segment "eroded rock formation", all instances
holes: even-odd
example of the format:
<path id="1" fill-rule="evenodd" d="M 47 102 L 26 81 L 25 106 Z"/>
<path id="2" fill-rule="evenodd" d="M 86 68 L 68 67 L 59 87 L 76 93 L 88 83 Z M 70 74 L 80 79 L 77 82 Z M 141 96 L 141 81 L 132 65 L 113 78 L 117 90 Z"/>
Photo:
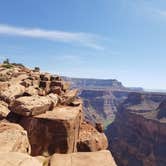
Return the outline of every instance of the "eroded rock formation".
<path id="1" fill-rule="evenodd" d="M 115 79 L 94 79 L 80 78 L 76 78 L 62 77 L 66 80 L 71 82 L 71 87 L 74 88 L 78 88 L 79 90 L 79 96 L 84 99 L 83 100 L 83 110 L 85 115 L 85 119 L 90 122 L 94 124 L 97 122 L 101 122 L 103 123 L 105 127 L 113 121 L 115 117 L 115 115 L 118 109 L 118 105 L 124 101 L 127 97 L 129 93 L 134 92 L 143 91 L 143 89 L 141 88 L 133 88 L 125 87 L 122 83 Z"/>
<path id="2" fill-rule="evenodd" d="M 85 122 L 84 121 L 81 125 L 80 131 L 79 134 L 79 140 L 77 144 L 77 148 L 79 152 L 85 152 L 83 151 L 91 152 L 98 151 L 103 149 L 107 149 L 108 145 L 107 139 L 103 131 L 99 132 L 91 125 Z"/>
<path id="3" fill-rule="evenodd" d="M 0 118 L 2 119 L 0 127 L 0 136 L 5 143 L 1 148 L 7 150 L 3 152 L 14 152 L 29 153 L 33 156 L 42 156 L 49 157 L 55 153 L 71 153 L 79 151 L 79 146 L 80 142 L 85 142 L 88 140 L 89 149 L 80 149 L 84 152 L 89 151 L 89 152 L 103 150 L 107 149 L 107 140 L 100 125 L 97 126 L 97 131 L 92 125 L 84 123 L 82 108 L 82 100 L 77 96 L 78 90 L 73 89 L 69 90 L 70 83 L 63 81 L 61 77 L 52 75 L 48 73 L 40 73 L 39 70 L 31 70 L 22 66 L 14 64 L 16 65 L 8 65 L 8 69 L 4 65 L 0 65 L 0 104 Z M 37 165 L 44 164 L 35 160 L 29 156 L 28 159 L 20 154 L 9 153 L 9 156 L 14 156 L 19 159 L 14 165 L 20 165 L 16 163 L 25 163 L 21 160 L 28 160 L 30 166 L 33 162 Z M 5 165 L 9 158 L 2 159 L 5 154 L 1 152 L 0 157 L 0 165 Z M 46 159 L 41 160 L 46 162 L 45 164 L 58 166 L 54 160 Z M 108 162 L 111 162 L 113 166 L 114 164 L 111 159 L 111 154 L 107 152 L 107 155 L 101 155 L 101 160 L 105 156 L 109 156 Z M 87 161 L 79 161 L 83 165 L 92 164 Z M 86 156 L 91 156 L 95 158 L 96 154 L 90 153 Z M 7 137 L 5 134 L 11 133 L 11 137 Z M 7 122 L 3 122 L 6 118 Z M 11 139 L 15 139 L 15 142 Z M 68 163 L 69 164 L 65 166 L 72 165 Z M 95 152 L 99 155 L 100 153 Z M 56 159 L 57 160 L 59 163 L 59 159 Z M 11 157 L 14 162 L 13 157 Z"/>
<path id="4" fill-rule="evenodd" d="M 12 123 L 10 123 L 6 121 L 1 121 L 0 124 L 0 152 L 17 152 L 26 153 L 30 154 L 31 153 L 31 149 L 27 135 L 27 133 L 20 125 Z"/>
<path id="5" fill-rule="evenodd" d="M 89 152 L 84 153 L 78 152 L 80 153 L 66 154 L 62 155 L 56 154 L 52 156 L 50 162 L 50 166 L 83 166 L 91 165 L 92 166 L 116 166 L 116 165 L 112 157 L 110 156 L 110 152 L 106 151 L 102 151 L 98 152 L 94 152 L 88 153 Z"/>

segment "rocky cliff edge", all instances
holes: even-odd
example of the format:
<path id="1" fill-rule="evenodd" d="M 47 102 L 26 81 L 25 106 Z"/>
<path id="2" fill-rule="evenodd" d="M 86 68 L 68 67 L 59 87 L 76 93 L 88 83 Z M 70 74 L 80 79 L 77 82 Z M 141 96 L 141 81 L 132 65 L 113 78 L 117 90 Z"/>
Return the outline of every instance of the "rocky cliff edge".
<path id="1" fill-rule="evenodd" d="M 77 97 L 77 90 L 75 89 L 70 90 L 70 83 L 62 80 L 61 77 L 47 73 L 41 73 L 38 68 L 31 70 L 21 65 L 13 64 L 1 64 L 0 67 L 0 165 L 3 166 L 28 166 L 32 165 L 39 166 L 57 166 L 61 165 L 66 166 L 74 166 L 78 165 L 82 166 L 86 165 L 101 166 L 101 165 L 108 166 L 115 166 L 116 165 L 112 157 L 110 152 L 105 150 L 108 144 L 100 123 L 96 128 L 83 120 L 82 103 L 81 99 Z"/>

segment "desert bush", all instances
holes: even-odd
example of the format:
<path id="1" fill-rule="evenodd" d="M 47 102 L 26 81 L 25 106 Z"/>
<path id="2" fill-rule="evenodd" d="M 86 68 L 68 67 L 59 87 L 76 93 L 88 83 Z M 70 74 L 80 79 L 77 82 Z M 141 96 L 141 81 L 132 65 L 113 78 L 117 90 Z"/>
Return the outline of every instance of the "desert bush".
<path id="1" fill-rule="evenodd" d="M 34 70 L 34 71 L 39 72 L 40 70 L 40 68 L 39 67 L 35 67 Z"/>
<path id="2" fill-rule="evenodd" d="M 10 69 L 8 68 L 13 68 L 13 65 L 11 64 L 4 63 L 2 66 L 2 67 L 6 68 Z"/>

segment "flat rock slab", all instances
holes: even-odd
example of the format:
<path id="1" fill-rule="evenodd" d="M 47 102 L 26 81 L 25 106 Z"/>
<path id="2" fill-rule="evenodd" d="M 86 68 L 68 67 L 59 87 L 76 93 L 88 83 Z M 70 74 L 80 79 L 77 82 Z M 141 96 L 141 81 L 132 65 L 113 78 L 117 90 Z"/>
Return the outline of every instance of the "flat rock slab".
<path id="1" fill-rule="evenodd" d="M 76 145 L 78 140 L 80 124 L 82 119 L 82 106 L 76 107 L 62 106 L 64 107 L 56 107 L 51 111 L 47 111 L 46 113 L 31 117 L 29 117 L 21 116 L 20 122 L 19 123 L 27 130 L 32 150 L 32 155 L 35 156 L 41 155 L 45 156 L 49 156 L 55 153 L 69 153 L 76 152 Z"/>
<path id="2" fill-rule="evenodd" d="M 0 124 L 0 152 L 17 152 L 28 153 L 32 152 L 29 150 L 31 150 L 29 142 L 27 135 L 27 133 L 20 125 L 12 123 L 6 122 L 1 121 Z"/>
<path id="3" fill-rule="evenodd" d="M 97 152 L 83 152 L 68 154 L 55 154 L 51 157 L 50 162 L 50 166 L 116 166 L 114 159 L 112 157 L 111 153 L 108 151 L 101 151 Z"/>
<path id="4" fill-rule="evenodd" d="M 0 166 L 42 166 L 42 164 L 36 159 L 28 155 L 23 153 L 13 152 L 4 153 L 0 152 Z"/>
<path id="5" fill-rule="evenodd" d="M 48 97 L 40 96 L 30 96 L 26 97 L 21 97 L 15 100 L 13 103 L 11 107 L 11 111 L 24 116 L 32 116 L 44 113 L 49 110 L 52 106 L 53 105 L 52 100 L 51 101 Z"/>
<path id="6" fill-rule="evenodd" d="M 19 84 L 14 84 L 10 86 L 6 89 L 7 90 L 1 91 L 0 95 L 1 99 L 2 99 L 7 102 L 9 103 L 17 97 L 22 95 L 25 91 L 25 87 Z"/>
<path id="7" fill-rule="evenodd" d="M 55 108 L 51 111 L 49 111 L 43 114 L 42 114 L 35 116 L 35 118 L 55 120 L 59 120 L 63 121 L 70 120 L 75 120 L 80 112 L 81 112 L 81 107 L 77 106 L 79 107 L 62 106 L 60 106 Z"/>

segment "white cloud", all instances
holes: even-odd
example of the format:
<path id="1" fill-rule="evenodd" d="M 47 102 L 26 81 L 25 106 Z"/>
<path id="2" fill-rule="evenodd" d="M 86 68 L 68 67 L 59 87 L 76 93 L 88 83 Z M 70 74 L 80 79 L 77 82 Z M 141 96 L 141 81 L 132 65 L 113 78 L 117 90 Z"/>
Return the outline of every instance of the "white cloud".
<path id="1" fill-rule="evenodd" d="M 0 25 L 0 34 L 7 35 L 20 36 L 25 37 L 38 38 L 50 40 L 54 41 L 71 43 L 80 44 L 80 45 L 96 49 L 103 49 L 103 47 L 97 44 L 98 40 L 102 39 L 99 36 L 87 33 L 79 32 L 70 32 L 53 30 L 49 30 L 37 28 L 31 28 L 17 27 L 1 24 Z"/>
<path id="2" fill-rule="evenodd" d="M 156 9 L 158 8 L 153 8 L 151 9 L 154 14 L 160 16 L 161 16 L 166 18 L 166 10 Z"/>

